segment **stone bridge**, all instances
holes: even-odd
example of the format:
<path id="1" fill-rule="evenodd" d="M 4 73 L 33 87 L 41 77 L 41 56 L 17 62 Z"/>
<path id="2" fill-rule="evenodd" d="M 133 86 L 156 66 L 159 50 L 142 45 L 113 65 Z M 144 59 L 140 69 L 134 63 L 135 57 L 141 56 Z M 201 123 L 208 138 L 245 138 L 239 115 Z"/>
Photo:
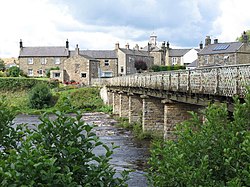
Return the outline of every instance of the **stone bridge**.
<path id="1" fill-rule="evenodd" d="M 143 127 L 143 131 L 152 131 L 164 134 L 164 139 L 169 139 L 174 138 L 173 133 L 175 125 L 189 118 L 190 116 L 188 111 L 193 111 L 198 112 L 210 103 L 223 102 L 227 104 L 229 112 L 233 110 L 233 96 L 237 96 L 242 99 L 243 99 L 246 93 L 246 86 L 248 86 L 250 82 L 250 64 L 245 65 L 231 66 L 204 68 L 200 69 L 150 73 L 135 74 L 127 76 L 117 77 L 109 79 L 104 82 L 107 90 L 106 101 L 108 104 L 113 106 L 113 113 L 117 114 L 121 117 L 127 117 L 130 123 L 140 121 Z"/>

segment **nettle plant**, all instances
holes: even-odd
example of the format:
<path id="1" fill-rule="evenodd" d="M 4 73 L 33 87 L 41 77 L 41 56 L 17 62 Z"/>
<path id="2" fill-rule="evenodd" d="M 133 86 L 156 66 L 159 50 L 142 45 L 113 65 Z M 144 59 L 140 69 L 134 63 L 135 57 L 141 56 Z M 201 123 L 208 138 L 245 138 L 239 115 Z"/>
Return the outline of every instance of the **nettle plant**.
<path id="1" fill-rule="evenodd" d="M 93 126 L 87 124 L 83 122 L 81 113 L 76 111 L 73 116 L 65 113 L 67 112 L 58 111 L 53 114 L 53 120 L 49 114 L 41 115 L 41 124 L 28 128 L 25 124 L 14 128 L 12 122 L 14 115 L 9 118 L 7 117 L 10 111 L 4 102 L 0 102 L 0 114 L 6 116 L 1 124 L 6 130 L 0 132 L 0 186 L 63 186 L 67 187 L 74 186 L 106 186 L 127 186 L 128 175 L 129 171 L 122 171 L 118 178 L 116 171 L 109 163 L 115 146 L 109 147 L 100 141 L 93 131 Z M 94 149 L 104 149 L 105 155 L 98 155 L 94 153 Z M 9 141 L 11 139 L 14 141 Z"/>

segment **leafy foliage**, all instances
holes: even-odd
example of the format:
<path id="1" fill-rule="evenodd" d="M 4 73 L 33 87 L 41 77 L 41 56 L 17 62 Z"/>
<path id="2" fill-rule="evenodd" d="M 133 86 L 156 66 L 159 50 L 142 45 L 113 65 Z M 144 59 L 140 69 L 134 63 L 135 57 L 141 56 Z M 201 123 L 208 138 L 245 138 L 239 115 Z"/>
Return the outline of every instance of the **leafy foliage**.
<path id="1" fill-rule="evenodd" d="M 136 60 L 134 66 L 136 69 L 137 70 L 147 70 L 148 68 L 146 62 L 145 62 L 142 60 Z"/>
<path id="2" fill-rule="evenodd" d="M 21 72 L 20 68 L 15 66 L 11 67 L 10 67 L 7 72 L 7 75 L 10 77 L 19 77 L 19 76 Z"/>
<path id="3" fill-rule="evenodd" d="M 5 104 L 0 103 L 0 111 L 6 115 L 6 119 L 3 123 L 5 128 L 9 128 L 13 134 L 20 134 L 25 138 L 20 138 L 16 136 L 12 136 L 12 141 L 0 141 L 0 186 L 63 186 L 83 186 L 90 187 L 94 186 L 98 187 L 105 186 L 127 186 L 126 182 L 128 175 L 127 171 L 122 172 L 119 178 L 115 176 L 116 172 L 109 163 L 112 154 L 115 147 L 111 148 L 101 142 L 93 131 L 93 127 L 85 123 L 81 120 L 82 116 L 79 112 L 75 112 L 75 115 L 70 116 L 61 111 L 56 111 L 52 117 L 45 114 L 41 117 L 41 123 L 31 128 L 24 125 L 20 125 L 19 130 L 12 128 L 12 122 L 13 116 L 8 116 L 9 110 Z M 104 155 L 95 154 L 94 149 L 105 149 Z M 2 137 L 10 137 L 9 131 L 0 131 Z"/>
<path id="4" fill-rule="evenodd" d="M 49 87 L 52 88 L 58 87 L 59 83 L 58 81 L 52 80 L 49 81 L 36 79 L 16 77 L 8 78 L 5 77 L 3 78 L 0 77 L 0 90 L 3 91 L 14 91 L 27 90 L 31 89 L 35 85 L 43 83 L 44 84 L 48 84 Z"/>
<path id="5" fill-rule="evenodd" d="M 48 85 L 44 84 L 38 84 L 32 88 L 29 94 L 29 104 L 31 108 L 40 109 L 44 108 L 49 107 L 52 101 L 52 94 Z"/>
<path id="6" fill-rule="evenodd" d="M 237 41 L 243 42 L 243 36 L 241 34 L 241 36 L 236 38 L 236 42 Z M 248 42 L 250 42 L 250 30 L 248 30 L 247 29 L 246 34 L 248 37 Z"/>
<path id="7" fill-rule="evenodd" d="M 176 70 L 184 69 L 187 67 L 183 66 L 177 66 L 179 65 L 171 66 L 165 66 L 153 65 L 150 69 L 155 72 L 163 71 L 167 71 Z"/>
<path id="8" fill-rule="evenodd" d="M 50 78 L 50 71 L 53 70 L 60 70 L 60 68 L 58 67 L 53 67 L 49 69 L 46 73 L 46 77 Z"/>
<path id="9" fill-rule="evenodd" d="M 167 141 L 163 143 L 164 144 L 155 142 L 154 147 L 151 151 L 152 154 L 149 163 L 151 165 L 148 177 L 151 183 L 155 186 L 240 186 L 248 186 L 250 183 L 250 134 L 249 130 L 250 126 L 250 94 L 248 94 L 243 105 L 236 98 L 235 103 L 235 108 L 232 121 L 228 119 L 228 112 L 225 105 L 212 105 L 207 108 L 205 112 L 205 120 L 203 123 L 196 114 L 192 113 L 193 118 L 183 123 L 177 127 L 178 141 Z"/>

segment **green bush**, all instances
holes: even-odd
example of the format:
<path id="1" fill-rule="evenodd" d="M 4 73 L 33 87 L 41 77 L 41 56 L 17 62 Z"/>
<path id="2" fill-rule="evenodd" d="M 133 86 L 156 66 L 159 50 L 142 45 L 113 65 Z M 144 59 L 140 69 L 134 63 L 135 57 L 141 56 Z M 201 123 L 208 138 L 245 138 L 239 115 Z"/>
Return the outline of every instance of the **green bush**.
<path id="1" fill-rule="evenodd" d="M 205 112 L 205 120 L 203 123 L 196 114 L 192 113 L 193 118 L 183 123 L 177 127 L 177 141 L 171 141 L 169 140 L 162 144 L 156 142 L 153 149 L 151 151 L 151 157 L 149 163 L 151 166 L 148 175 L 148 179 L 153 186 L 229 186 L 234 187 L 249 186 L 250 182 L 250 114 L 250 94 L 248 94 L 243 105 L 237 100 L 235 100 L 235 106 L 232 120 L 228 118 L 228 113 L 226 105 L 212 105 L 207 108 Z"/>
<path id="2" fill-rule="evenodd" d="M 21 71 L 19 67 L 13 66 L 14 67 L 10 67 L 7 71 L 7 75 L 10 77 L 19 77 Z"/>
<path id="3" fill-rule="evenodd" d="M 12 129 L 12 134 L 18 134 L 19 136 L 12 136 L 12 142 L 7 140 L 5 145 L 0 138 L 0 186 L 57 186 L 68 187 L 83 186 L 87 187 L 120 186 L 118 187 L 128 186 L 125 183 L 128 178 L 128 171 L 121 172 L 121 177 L 117 177 L 115 169 L 109 163 L 115 147 L 109 148 L 107 145 L 103 144 L 93 131 L 93 127 L 85 123 L 81 120 L 82 116 L 79 112 L 75 112 L 74 118 L 61 111 L 53 113 L 56 117 L 52 119 L 45 113 L 41 118 L 41 123 L 29 129 L 24 125 L 19 125 L 19 130 L 12 128 L 12 121 L 13 117 L 8 118 L 9 111 L 0 103 L 0 111 L 7 116 L 3 127 Z M 96 149 L 104 149 L 104 155 L 97 155 L 93 150 Z M 9 131 L 0 131 L 1 135 L 8 138 L 10 135 Z M 22 136 L 26 138 L 19 138 Z M 14 142 L 14 146 L 11 144 Z"/>
<path id="4" fill-rule="evenodd" d="M 48 85 L 44 84 L 37 84 L 39 85 L 34 86 L 31 90 L 29 94 L 29 106 L 32 108 L 39 109 L 46 108 L 50 106 L 52 102 L 52 94 Z"/>

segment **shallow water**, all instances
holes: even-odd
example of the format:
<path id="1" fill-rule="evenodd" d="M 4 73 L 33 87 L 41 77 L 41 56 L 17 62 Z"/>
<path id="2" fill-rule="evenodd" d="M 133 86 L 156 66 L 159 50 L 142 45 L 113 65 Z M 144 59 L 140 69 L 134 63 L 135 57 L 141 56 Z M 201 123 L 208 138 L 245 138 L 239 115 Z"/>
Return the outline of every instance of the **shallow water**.
<path id="1" fill-rule="evenodd" d="M 149 142 L 145 141 L 136 141 L 130 132 L 121 128 L 117 128 L 117 127 L 113 125 L 117 122 L 107 114 L 98 112 L 99 113 L 83 113 L 83 120 L 87 123 L 96 125 L 98 126 L 94 129 L 97 135 L 100 137 L 101 141 L 110 146 L 113 143 L 120 148 L 115 149 L 111 159 L 111 163 L 117 171 L 121 171 L 125 169 L 133 169 L 134 171 L 130 173 L 130 179 L 128 182 L 129 187 L 143 187 L 147 186 L 147 182 L 144 171 L 146 167 L 146 163 L 149 156 Z M 14 123 L 17 124 L 25 123 L 28 124 L 39 124 L 39 116 L 35 115 L 19 115 L 15 118 Z M 94 151 L 98 154 L 104 153 L 104 149 L 98 149 Z"/>

